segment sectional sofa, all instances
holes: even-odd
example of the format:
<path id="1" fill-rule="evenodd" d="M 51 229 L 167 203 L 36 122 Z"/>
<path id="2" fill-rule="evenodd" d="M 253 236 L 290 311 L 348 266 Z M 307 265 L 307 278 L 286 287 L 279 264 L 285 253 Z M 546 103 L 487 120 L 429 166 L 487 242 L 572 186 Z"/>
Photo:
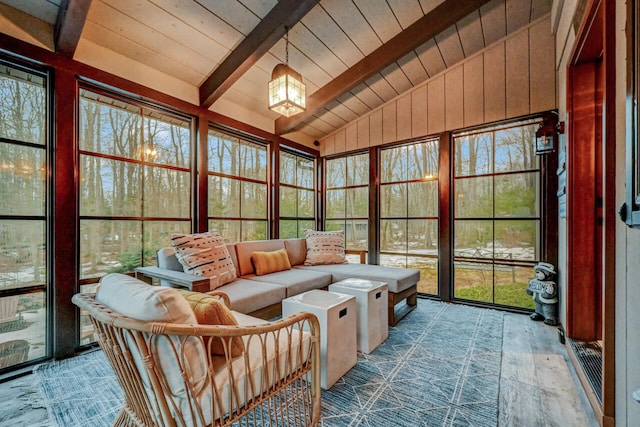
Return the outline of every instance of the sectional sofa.
<path id="1" fill-rule="evenodd" d="M 281 300 L 314 289 L 325 289 L 332 283 L 349 278 L 357 278 L 384 282 L 388 284 L 388 324 L 393 326 L 417 306 L 417 284 L 420 278 L 420 270 L 353 263 L 318 265 L 308 266 L 304 264 L 307 253 L 306 240 L 302 238 L 240 242 L 226 245 L 233 260 L 238 278 L 232 282 L 216 288 L 215 291 L 223 292 L 228 296 L 233 310 L 265 319 L 269 319 L 281 314 Z M 207 292 L 211 289 L 208 278 L 185 273 L 172 248 L 162 248 L 157 255 L 157 267 L 141 267 L 136 270 L 136 277 L 149 283 L 154 279 L 159 279 L 162 285 L 186 288 L 193 291 Z M 285 248 L 292 269 L 261 275 L 256 274 L 252 258 L 253 252 L 270 252 Z"/>

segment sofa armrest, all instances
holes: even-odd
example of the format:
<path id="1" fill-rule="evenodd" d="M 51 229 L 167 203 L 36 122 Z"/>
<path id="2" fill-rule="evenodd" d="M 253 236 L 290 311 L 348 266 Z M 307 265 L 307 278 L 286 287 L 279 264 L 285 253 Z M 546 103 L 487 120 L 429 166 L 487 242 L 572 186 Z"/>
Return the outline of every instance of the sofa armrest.
<path id="1" fill-rule="evenodd" d="M 169 281 L 171 286 L 188 288 L 188 290 L 196 292 L 208 292 L 210 289 L 210 279 L 206 277 L 198 276 L 182 272 L 161 268 L 154 266 L 147 267 L 140 267 L 136 268 L 135 273 L 136 278 L 145 282 L 151 284 L 153 278 Z"/>
<path id="2" fill-rule="evenodd" d="M 366 252 L 365 250 L 347 249 L 346 251 L 345 249 L 345 254 L 355 254 L 360 256 L 360 264 L 366 264 Z"/>

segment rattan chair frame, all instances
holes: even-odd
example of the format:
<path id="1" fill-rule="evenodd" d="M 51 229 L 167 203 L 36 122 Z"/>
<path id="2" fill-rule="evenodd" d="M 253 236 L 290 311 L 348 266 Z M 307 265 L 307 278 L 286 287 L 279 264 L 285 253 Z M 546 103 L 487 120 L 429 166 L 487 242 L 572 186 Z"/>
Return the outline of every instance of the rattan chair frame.
<path id="1" fill-rule="evenodd" d="M 124 393 L 124 404 L 113 426 L 228 426 L 232 425 L 315 426 L 319 423 L 321 404 L 320 375 L 320 330 L 317 318 L 311 313 L 298 313 L 276 321 L 250 326 L 219 326 L 148 322 L 133 319 L 119 314 L 96 301 L 94 293 L 75 294 L 72 302 L 88 313 L 96 332 L 97 340 L 112 366 Z M 188 379 L 189 370 L 183 344 L 195 337 L 202 342 L 207 363 L 206 382 L 208 401 L 203 403 L 202 389 L 198 390 Z M 177 400 L 159 362 L 157 350 L 159 341 L 169 342 L 182 377 L 186 399 Z M 211 356 L 205 337 L 216 337 L 222 340 L 225 356 Z M 254 378 L 256 355 L 248 352 L 253 340 L 258 340 L 262 353 L 259 358 L 264 369 L 260 369 L 259 379 Z M 234 358 L 230 356 L 231 339 L 241 336 L 246 345 L 243 354 Z M 310 340 L 294 339 L 303 329 L 310 334 Z M 219 380 L 221 371 L 229 387 L 222 387 Z M 142 370 L 135 360 L 136 355 L 144 361 Z M 273 344 L 271 354 L 267 351 L 266 342 Z M 228 304 L 227 295 L 217 295 Z"/>

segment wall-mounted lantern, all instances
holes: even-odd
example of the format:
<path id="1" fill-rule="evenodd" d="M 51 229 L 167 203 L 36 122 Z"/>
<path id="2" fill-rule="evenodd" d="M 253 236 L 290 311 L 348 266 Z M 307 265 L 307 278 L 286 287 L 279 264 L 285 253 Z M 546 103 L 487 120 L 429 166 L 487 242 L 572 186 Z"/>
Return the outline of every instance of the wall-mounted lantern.
<path id="1" fill-rule="evenodd" d="M 564 133 L 564 122 L 560 122 L 556 112 L 551 111 L 545 114 L 536 132 L 535 141 L 535 154 L 538 155 L 554 151 L 558 144 L 558 135 Z"/>

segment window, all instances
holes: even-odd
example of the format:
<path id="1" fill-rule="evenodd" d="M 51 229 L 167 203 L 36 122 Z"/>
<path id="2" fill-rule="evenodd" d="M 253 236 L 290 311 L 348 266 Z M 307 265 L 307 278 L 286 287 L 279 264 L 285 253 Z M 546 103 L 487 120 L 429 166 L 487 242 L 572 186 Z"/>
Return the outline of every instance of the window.
<path id="1" fill-rule="evenodd" d="M 454 203 L 454 298 L 471 300 L 524 308 L 533 308 L 533 302 L 525 291 L 528 281 L 532 276 L 532 266 L 539 260 L 541 243 L 540 186 L 541 175 L 539 158 L 534 155 L 534 135 L 539 119 L 474 133 L 474 132 L 454 134 Z"/>
<path id="2" fill-rule="evenodd" d="M 369 154 L 358 154 L 326 160 L 326 199 L 325 230 L 344 230 L 346 249 L 368 250 L 369 187 Z M 359 262 L 354 255 L 348 255 L 354 257 L 354 261 Z"/>
<path id="3" fill-rule="evenodd" d="M 45 357 L 48 348 L 46 329 L 47 320 L 46 299 L 49 274 L 47 267 L 47 178 L 49 174 L 47 121 L 48 113 L 47 75 L 0 62 L 0 166 L 0 258 L 0 360 L 0 370 Z"/>
<path id="4" fill-rule="evenodd" d="M 170 233 L 175 232 L 191 232 L 191 148 L 192 142 L 191 119 L 114 96 L 81 88 L 79 122 L 79 165 L 80 270 L 81 290 L 89 292 L 95 279 L 111 272 L 131 272 L 138 266 L 155 264 L 155 254 L 158 249 L 170 245 Z M 92 334 L 82 333 L 85 338 Z"/>
<path id="5" fill-rule="evenodd" d="M 380 164 L 380 264 L 384 265 L 420 269 L 421 277 L 418 287 L 419 292 L 430 294 L 438 294 L 438 156 L 439 145 L 437 139 L 430 139 L 415 143 L 383 149 L 381 153 Z"/>
<path id="6" fill-rule="evenodd" d="M 267 182 L 267 150 L 266 145 L 253 142 L 210 129 L 208 137 L 208 154 L 209 196 L 208 201 L 209 229 L 217 229 L 228 243 L 249 240 L 262 240 L 268 238 L 267 203 L 268 199 Z"/>
<path id="7" fill-rule="evenodd" d="M 287 238 L 304 237 L 304 229 L 315 229 L 315 163 L 313 159 L 289 152 L 280 151 L 280 176 L 279 231 L 279 238 Z"/>

